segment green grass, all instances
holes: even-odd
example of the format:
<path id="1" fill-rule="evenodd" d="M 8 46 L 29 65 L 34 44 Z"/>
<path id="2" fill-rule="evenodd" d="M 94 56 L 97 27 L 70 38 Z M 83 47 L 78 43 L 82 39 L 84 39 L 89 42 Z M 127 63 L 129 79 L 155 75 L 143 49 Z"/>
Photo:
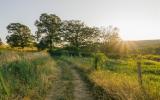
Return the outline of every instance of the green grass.
<path id="1" fill-rule="evenodd" d="M 93 60 L 92 58 L 74 57 L 62 57 L 65 59 L 77 65 L 80 69 L 84 70 L 84 73 L 82 74 L 86 74 L 86 75 L 91 82 L 105 90 L 107 94 L 107 96 L 113 98 L 117 100 L 142 100 L 156 100 L 160 99 L 159 88 L 160 90 L 160 74 L 159 76 L 160 70 L 160 62 L 157 62 L 153 60 L 148 59 L 144 59 L 140 62 L 142 62 L 142 74 L 143 82 L 142 87 L 139 83 L 137 77 L 137 70 L 136 59 L 130 58 L 119 59 L 115 60 L 116 59 L 110 59 L 105 63 L 103 67 L 101 66 L 99 66 L 99 70 L 93 70 Z M 97 93 L 97 95 L 100 95 L 105 97 L 105 95 L 102 93 Z"/>
<path id="2" fill-rule="evenodd" d="M 63 60 L 55 59 L 55 58 L 53 59 L 57 62 L 57 66 L 60 68 L 60 72 L 58 76 L 57 77 L 56 81 L 53 82 L 52 88 L 49 94 L 46 98 L 46 100 L 53 100 L 51 99 L 58 100 L 74 100 L 74 94 L 73 96 L 74 89 L 73 91 L 74 87 L 73 82 L 73 77 L 72 73 L 70 69 L 70 67 L 67 63 L 62 61 Z"/>
<path id="3" fill-rule="evenodd" d="M 143 56 L 143 60 L 141 60 L 142 64 L 142 75 L 143 83 L 144 84 L 140 85 L 137 78 L 137 60 L 132 58 L 133 57 L 128 58 L 114 59 L 108 59 L 103 65 L 99 65 L 98 70 L 94 70 L 93 64 L 94 58 L 76 57 L 65 57 L 67 56 L 62 57 L 63 60 L 58 59 L 54 60 L 46 53 L 41 52 L 37 52 L 33 53 L 25 52 L 8 51 L 0 50 L 0 99 L 5 100 L 16 100 L 21 99 L 28 98 L 32 100 L 43 100 L 49 90 L 53 84 L 52 84 L 57 77 L 57 75 L 61 75 L 60 78 L 60 83 L 58 84 L 60 88 L 59 93 L 57 97 L 58 100 L 74 100 L 73 91 L 73 87 L 74 87 L 72 82 L 73 78 L 72 74 L 69 69 L 70 65 L 72 66 L 76 65 L 76 67 L 82 71 L 81 75 L 83 74 L 87 79 L 93 87 L 93 92 L 96 97 L 101 100 L 108 100 L 112 99 L 119 100 L 160 100 L 160 95 L 159 91 L 160 87 L 160 63 L 156 59 L 160 56 L 151 55 Z M 62 62 L 64 61 L 72 62 L 67 64 L 68 63 Z M 69 67 L 63 67 L 67 65 Z"/>
<path id="4" fill-rule="evenodd" d="M 74 87 L 72 82 L 73 80 L 73 76 L 69 68 L 69 65 L 66 63 L 62 61 L 58 60 L 58 64 L 61 69 L 62 73 L 61 71 L 61 78 L 60 76 L 61 83 L 58 85 L 61 85 L 61 89 L 60 89 L 62 93 L 61 94 L 57 94 L 59 95 L 57 99 L 55 98 L 57 100 L 74 100 L 73 97 L 74 99 L 73 92 L 73 87 Z"/>
<path id="5" fill-rule="evenodd" d="M 10 100 L 17 100 L 25 98 L 33 99 L 43 100 L 52 84 L 52 83 L 56 77 L 57 74 L 59 69 L 57 67 L 56 62 L 54 62 L 52 58 L 46 53 L 39 52 L 35 53 L 20 52 L 20 53 L 13 51 L 1 51 L 0 58 L 0 85 L 0 99 L 5 100 L 9 99 Z"/>

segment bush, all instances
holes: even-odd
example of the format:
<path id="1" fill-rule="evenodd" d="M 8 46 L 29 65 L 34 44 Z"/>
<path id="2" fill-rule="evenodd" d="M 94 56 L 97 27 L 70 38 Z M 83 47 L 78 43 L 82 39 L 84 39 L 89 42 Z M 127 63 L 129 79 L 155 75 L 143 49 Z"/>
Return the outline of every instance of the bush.
<path id="1" fill-rule="evenodd" d="M 71 50 L 67 48 L 68 49 L 64 48 L 66 49 L 63 49 L 59 48 L 61 49 L 50 50 L 48 51 L 51 55 L 56 56 L 78 56 L 87 57 L 91 57 L 92 55 L 92 53 L 84 52 L 75 50 Z"/>
<path id="2" fill-rule="evenodd" d="M 143 57 L 143 58 L 151 60 L 160 62 L 160 56 L 158 55 L 147 55 Z"/>
<path id="3" fill-rule="evenodd" d="M 120 55 L 116 54 L 108 54 L 107 56 L 112 59 L 120 59 L 122 57 Z"/>
<path id="4" fill-rule="evenodd" d="M 50 50 L 48 51 L 51 55 L 56 56 L 68 55 L 68 51 L 59 49 L 55 50 Z"/>
<path id="5" fill-rule="evenodd" d="M 98 67 L 99 66 L 103 67 L 106 63 L 106 62 L 108 59 L 104 53 L 96 53 L 93 55 L 94 59 L 94 65 L 96 70 Z"/>
<path id="6" fill-rule="evenodd" d="M 87 52 L 80 52 L 80 56 L 85 57 L 90 57 L 94 54 Z"/>
<path id="7" fill-rule="evenodd" d="M 2 71 L 3 71 L 2 73 L 8 76 L 8 75 L 12 75 L 10 76 L 17 78 L 15 79 L 19 79 L 19 81 L 24 82 L 22 83 L 28 84 L 32 82 L 32 80 L 36 79 L 37 78 L 36 75 L 37 77 L 36 73 L 37 75 L 36 70 L 36 66 L 32 66 L 34 65 L 32 64 L 28 61 L 22 60 L 23 61 L 18 61 L 12 62 L 6 66 L 4 67 Z"/>

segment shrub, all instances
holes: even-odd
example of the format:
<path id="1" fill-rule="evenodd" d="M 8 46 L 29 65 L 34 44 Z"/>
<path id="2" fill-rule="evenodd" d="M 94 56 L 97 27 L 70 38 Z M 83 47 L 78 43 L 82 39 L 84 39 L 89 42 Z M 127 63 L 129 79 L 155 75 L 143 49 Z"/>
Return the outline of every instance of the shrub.
<path id="1" fill-rule="evenodd" d="M 26 84 L 30 84 L 28 83 L 33 82 L 31 81 L 37 78 L 36 76 L 38 76 L 35 74 L 38 74 L 34 72 L 36 72 L 36 66 L 32 66 L 34 65 L 29 62 L 30 61 L 20 60 L 22 61 L 18 61 L 12 62 L 6 66 L 4 67 L 2 71 L 3 71 L 3 74 L 8 75 L 6 76 L 11 75 L 12 77 L 16 77 L 15 78 L 20 80 L 22 82 Z"/>
<path id="2" fill-rule="evenodd" d="M 102 66 L 103 67 L 108 59 L 104 53 L 96 53 L 92 56 L 94 57 L 94 65 L 96 70 L 98 67 L 98 66 Z"/>

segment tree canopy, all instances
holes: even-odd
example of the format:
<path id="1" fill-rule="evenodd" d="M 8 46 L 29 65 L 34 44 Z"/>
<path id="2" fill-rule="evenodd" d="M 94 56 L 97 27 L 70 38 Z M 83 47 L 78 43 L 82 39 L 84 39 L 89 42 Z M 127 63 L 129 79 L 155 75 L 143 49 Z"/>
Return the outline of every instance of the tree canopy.
<path id="1" fill-rule="evenodd" d="M 34 39 L 32 33 L 31 35 L 31 30 L 25 25 L 18 23 L 12 23 L 7 26 L 8 33 L 9 33 L 11 34 L 6 37 L 7 41 L 8 44 L 12 47 L 19 47 L 23 48 L 31 45 L 32 44 Z"/>
<path id="2" fill-rule="evenodd" d="M 121 38 L 119 36 L 119 29 L 117 27 L 109 26 L 106 28 L 102 28 L 101 31 L 101 37 L 102 47 L 102 51 L 104 51 L 106 53 L 112 53 L 119 52 L 116 50 L 120 50 L 118 49 L 120 45 L 118 44 L 121 42 Z"/>
<path id="3" fill-rule="evenodd" d="M 79 20 L 70 20 L 68 21 L 64 21 L 62 27 L 64 36 L 64 40 L 69 43 L 70 46 L 78 48 L 83 47 L 90 43 L 94 41 L 94 39 L 98 34 L 98 28 L 93 27 L 93 28 L 86 25 L 82 22 Z"/>
<path id="4" fill-rule="evenodd" d="M 49 46 L 45 46 L 50 48 L 51 49 L 52 49 L 56 43 L 60 41 L 61 37 L 60 39 L 60 33 L 61 21 L 60 17 L 59 17 L 54 14 L 48 14 L 44 13 L 40 16 L 39 20 L 36 20 L 35 24 L 37 28 L 36 34 L 37 40 L 42 39 L 48 40 L 46 41 L 48 45 Z"/>
<path id="5" fill-rule="evenodd" d="M 108 53 L 112 53 L 117 52 L 118 48 L 118 44 L 121 40 L 119 36 L 119 29 L 116 27 L 110 26 L 106 28 L 104 28 L 92 27 L 87 25 L 83 22 L 79 20 L 63 20 L 58 16 L 54 14 L 50 14 L 44 13 L 40 15 L 39 19 L 35 21 L 35 25 L 37 28 L 33 39 L 33 35 L 31 34 L 31 30 L 25 25 L 18 23 L 12 23 L 7 26 L 8 33 L 11 34 L 6 37 L 7 41 L 8 44 L 12 47 L 21 47 L 23 48 L 30 45 L 31 43 L 35 44 L 35 42 L 34 37 L 37 41 L 36 42 L 36 46 L 41 50 L 46 49 L 46 48 L 50 50 L 55 49 L 59 44 L 60 46 L 59 47 L 64 49 L 64 47 L 68 50 L 77 51 L 81 50 L 82 51 L 90 51 L 95 52 L 100 51 L 106 54 Z"/>

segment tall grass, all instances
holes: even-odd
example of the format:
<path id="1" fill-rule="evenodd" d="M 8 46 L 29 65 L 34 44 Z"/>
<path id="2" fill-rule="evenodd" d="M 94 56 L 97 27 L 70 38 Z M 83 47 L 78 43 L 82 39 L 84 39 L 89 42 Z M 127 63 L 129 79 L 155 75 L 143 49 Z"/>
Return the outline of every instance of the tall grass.
<path id="1" fill-rule="evenodd" d="M 160 98 L 159 90 L 160 88 L 160 80 L 159 76 L 160 66 L 160 62 L 158 62 L 146 59 L 142 60 L 142 67 L 143 83 L 144 84 L 140 85 L 137 78 L 137 72 L 136 59 L 130 58 L 120 59 L 114 60 L 116 59 L 110 59 L 104 64 L 106 65 L 102 67 L 101 66 L 99 70 L 93 70 L 93 60 L 92 58 L 74 57 L 65 57 L 63 58 L 77 65 L 77 67 L 83 70 L 88 78 L 93 84 L 94 82 L 94 86 L 99 87 L 105 91 L 99 91 L 99 88 L 94 88 L 94 90 L 97 96 L 104 100 L 108 100 L 112 99 L 117 100 L 159 100 Z M 105 92 L 103 93 L 98 93 L 100 92 Z"/>
<path id="2" fill-rule="evenodd" d="M 52 83 L 56 77 L 58 70 L 56 66 L 56 64 L 50 56 L 46 53 L 39 52 L 35 53 L 20 52 L 20 53 L 12 51 L 8 51 L 10 52 L 2 52 L 0 55 L 0 99 L 9 100 L 17 100 L 25 98 L 28 98 L 32 100 L 43 100 L 48 90 L 52 84 Z"/>

